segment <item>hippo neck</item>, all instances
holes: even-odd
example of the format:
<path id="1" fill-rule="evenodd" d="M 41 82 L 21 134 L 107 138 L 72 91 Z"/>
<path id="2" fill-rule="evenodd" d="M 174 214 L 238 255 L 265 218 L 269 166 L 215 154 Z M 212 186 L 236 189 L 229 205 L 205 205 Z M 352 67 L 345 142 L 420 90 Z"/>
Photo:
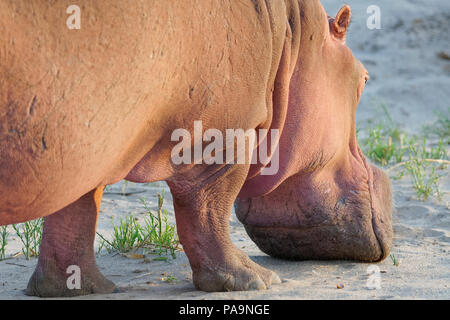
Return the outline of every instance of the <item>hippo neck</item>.
<path id="1" fill-rule="evenodd" d="M 258 159 L 265 158 L 263 161 L 258 160 L 256 164 L 251 165 L 247 180 L 250 181 L 256 177 L 260 180 L 264 180 L 264 189 L 271 189 L 280 183 L 274 174 L 278 169 L 278 143 L 284 129 L 286 117 L 288 113 L 289 89 L 294 72 L 300 49 L 301 21 L 299 5 L 297 0 L 286 1 L 285 19 L 284 20 L 285 28 L 281 39 L 277 39 L 276 34 L 273 38 L 273 44 L 278 43 L 281 47 L 281 54 L 274 64 L 272 81 L 268 83 L 268 93 L 267 104 L 270 111 L 267 121 L 261 125 L 260 129 L 267 129 L 267 136 L 258 136 L 258 148 L 253 151 L 258 154 Z M 272 4 L 268 3 L 269 16 L 273 22 L 275 12 Z M 251 182 L 248 188 L 245 184 L 240 196 L 245 195 L 248 191 L 255 188 Z M 261 152 L 261 146 L 265 146 L 267 151 Z M 272 24 L 272 29 L 275 34 L 274 26 Z"/>

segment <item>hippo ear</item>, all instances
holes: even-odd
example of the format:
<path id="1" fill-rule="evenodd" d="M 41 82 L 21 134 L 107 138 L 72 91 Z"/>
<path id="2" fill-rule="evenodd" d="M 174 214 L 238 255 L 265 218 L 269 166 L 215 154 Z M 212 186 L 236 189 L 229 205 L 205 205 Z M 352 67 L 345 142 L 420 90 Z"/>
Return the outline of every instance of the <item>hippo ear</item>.
<path id="1" fill-rule="evenodd" d="M 330 23 L 331 31 L 334 36 L 339 39 L 345 41 L 347 30 L 350 24 L 351 16 L 351 10 L 350 6 L 346 5 L 339 10 L 339 11 L 336 16 L 336 18 L 331 20 Z"/>

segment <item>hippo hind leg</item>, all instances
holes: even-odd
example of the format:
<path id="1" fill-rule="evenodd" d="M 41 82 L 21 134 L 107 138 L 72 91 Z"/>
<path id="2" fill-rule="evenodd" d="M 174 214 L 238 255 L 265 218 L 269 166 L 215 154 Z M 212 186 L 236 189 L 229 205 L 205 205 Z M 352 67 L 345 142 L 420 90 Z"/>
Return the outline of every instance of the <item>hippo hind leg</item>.
<path id="1" fill-rule="evenodd" d="M 110 293 L 115 291 L 115 285 L 101 274 L 96 265 L 94 253 L 94 243 L 96 226 L 99 209 L 104 187 L 100 187 L 88 193 L 70 205 L 44 219 L 44 227 L 38 264 L 28 284 L 26 294 L 31 296 L 48 297 L 76 296 L 94 293 Z M 77 286 L 77 280 L 69 279 L 72 275 L 76 276 L 75 272 L 79 272 L 80 280 Z M 74 284 L 68 286 L 68 282 Z"/>
<path id="2" fill-rule="evenodd" d="M 193 179 L 177 179 L 177 181 L 168 181 L 173 196 L 179 237 L 184 250 L 188 257 L 193 273 L 193 282 L 197 289 L 210 292 L 217 291 L 229 291 L 262 290 L 268 288 L 271 284 L 280 283 L 280 279 L 275 273 L 260 266 L 254 262 L 243 252 L 234 246 L 229 236 L 229 218 L 234 201 L 247 176 L 248 170 L 248 165 L 226 165 L 219 169 L 217 167 L 207 174 L 208 178 L 202 179 L 202 183 L 197 183 L 190 185 L 186 182 Z"/>

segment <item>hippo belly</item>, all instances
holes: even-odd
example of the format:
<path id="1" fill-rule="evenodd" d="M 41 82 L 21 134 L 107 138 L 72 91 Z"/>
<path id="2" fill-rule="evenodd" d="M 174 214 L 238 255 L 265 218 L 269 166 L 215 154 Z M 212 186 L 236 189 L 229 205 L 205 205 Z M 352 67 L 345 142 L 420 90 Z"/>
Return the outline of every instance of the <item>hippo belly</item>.
<path id="1" fill-rule="evenodd" d="M 227 8 L 204 6 L 197 12 L 208 12 L 205 19 L 192 21 L 185 13 L 188 5 L 147 1 L 140 6 L 130 2 L 121 6 L 94 5 L 93 1 L 85 1 L 86 7 L 82 13 L 83 23 L 81 30 L 70 30 L 65 27 L 65 4 L 39 4 L 36 16 L 29 13 L 27 1 L 3 1 L 0 5 L 2 13 L 0 43 L 12 43 L 0 52 L 0 220 L 2 224 L 16 223 L 48 215 L 62 208 L 97 187 L 119 181 L 127 176 L 132 179 L 148 158 L 152 162 L 138 180 L 147 182 L 167 179 L 174 173 L 170 165 L 170 133 L 177 128 L 189 127 L 197 118 L 213 128 L 235 127 L 240 125 L 255 126 L 264 121 L 266 113 L 266 84 L 269 80 L 271 64 L 263 61 L 271 59 L 271 52 L 265 43 L 273 40 L 262 32 L 255 9 L 243 10 L 240 16 L 230 19 Z M 257 51 L 261 57 L 258 64 L 247 64 L 248 51 Z M 243 45 L 249 36 L 238 31 L 246 29 L 256 43 L 251 46 Z M 126 24 L 114 25 L 117 16 L 127 16 Z M 238 102 L 243 104 L 237 113 L 233 108 Z M 228 30 L 216 26 L 229 24 Z M 15 10 L 20 13 L 14 16 L 8 13 Z M 224 108 L 225 98 L 229 107 Z M 206 30 L 217 30 L 213 34 Z"/>

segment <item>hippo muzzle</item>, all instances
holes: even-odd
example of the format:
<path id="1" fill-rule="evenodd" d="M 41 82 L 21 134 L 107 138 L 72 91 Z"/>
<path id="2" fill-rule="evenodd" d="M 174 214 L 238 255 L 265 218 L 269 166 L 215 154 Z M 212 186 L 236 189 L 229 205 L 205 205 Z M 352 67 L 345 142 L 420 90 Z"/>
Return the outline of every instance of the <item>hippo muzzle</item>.
<path id="1" fill-rule="evenodd" d="M 286 180 L 276 189 L 268 195 L 256 198 L 238 199 L 235 204 L 237 217 L 243 223 L 248 234 L 262 251 L 273 257 L 297 260 L 352 260 L 368 262 L 380 261 L 387 257 L 391 248 L 393 236 L 391 212 L 392 200 L 390 183 L 386 174 L 376 167 L 367 165 L 367 180 L 363 180 L 357 185 L 352 186 L 350 181 L 340 182 L 330 182 L 320 181 L 321 174 L 298 174 Z M 341 189 L 345 184 L 348 189 Z"/>

